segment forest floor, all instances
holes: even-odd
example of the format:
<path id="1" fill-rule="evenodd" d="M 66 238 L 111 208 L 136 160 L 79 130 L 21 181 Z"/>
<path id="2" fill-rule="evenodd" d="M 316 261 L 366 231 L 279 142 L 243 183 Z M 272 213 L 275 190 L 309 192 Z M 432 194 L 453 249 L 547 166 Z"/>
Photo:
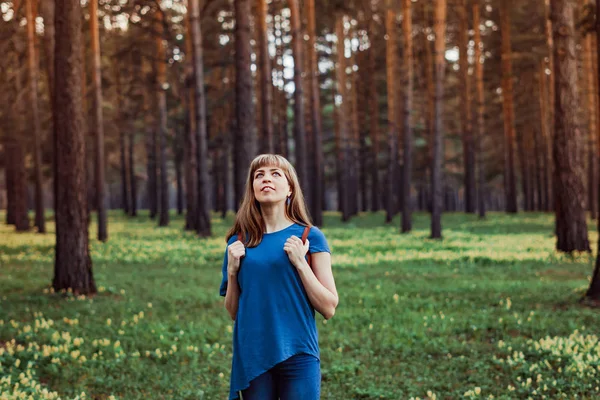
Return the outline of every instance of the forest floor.
<path id="1" fill-rule="evenodd" d="M 335 316 L 329 322 L 316 315 L 320 335 L 323 399 L 455 399 L 598 398 L 600 394 L 600 345 L 597 334 L 600 323 L 600 310 L 579 304 L 593 270 L 594 256 L 586 254 L 564 255 L 554 252 L 553 215 L 525 212 L 514 216 L 491 212 L 485 220 L 466 214 L 444 214 L 442 241 L 429 240 L 429 215 L 415 213 L 413 233 L 399 235 L 399 217 L 386 226 L 383 213 L 362 214 L 343 225 L 337 213 L 326 213 L 323 229 L 333 252 L 333 270 L 341 300 Z M 94 275 L 100 293 L 92 297 L 52 293 L 49 286 L 53 275 L 54 224 L 48 216 L 48 234 L 18 233 L 4 224 L 0 225 L 0 399 L 10 399 L 18 392 L 31 393 L 33 399 L 53 397 L 41 394 L 45 388 L 65 399 L 223 399 L 227 398 L 231 360 L 232 325 L 218 292 L 225 244 L 224 235 L 234 218 L 231 213 L 225 221 L 213 215 L 213 237 L 204 241 L 183 230 L 184 218 L 173 214 L 169 228 L 159 228 L 145 213 L 133 220 L 113 210 L 110 214 L 108 243 L 97 242 L 95 224 L 90 225 L 90 244 Z M 595 255 L 597 236 L 595 223 L 589 220 L 590 238 Z"/>

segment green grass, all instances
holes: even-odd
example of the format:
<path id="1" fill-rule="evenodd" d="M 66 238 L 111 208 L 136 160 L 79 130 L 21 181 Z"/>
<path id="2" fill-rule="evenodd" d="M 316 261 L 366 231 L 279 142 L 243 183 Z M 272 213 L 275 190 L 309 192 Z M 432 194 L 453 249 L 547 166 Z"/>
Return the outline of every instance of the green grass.
<path id="1" fill-rule="evenodd" d="M 343 226 L 337 213 L 327 213 L 323 229 L 333 250 L 333 269 L 341 300 L 335 317 L 326 323 L 317 315 L 322 355 L 322 399 L 496 398 L 598 398 L 600 382 L 600 346 L 595 334 L 600 323 L 599 311 L 579 304 L 593 269 L 593 257 L 584 253 L 570 257 L 554 252 L 553 217 L 547 214 L 491 215 L 485 220 L 461 214 L 444 214 L 444 240 L 429 240 L 429 216 L 416 213 L 412 234 L 398 235 L 399 219 L 386 226 L 383 214 L 363 214 Z M 223 236 L 234 218 L 213 219 L 213 237 L 205 241 L 182 231 L 183 219 L 173 215 L 170 228 L 158 228 L 145 214 L 133 220 L 112 211 L 109 224 L 109 241 L 105 244 L 95 241 L 95 225 L 90 227 L 95 280 L 101 292 L 91 299 L 50 293 L 49 286 L 53 273 L 53 222 L 48 223 L 49 234 L 15 233 L 11 227 L 0 225 L 0 399 L 9 399 L 17 390 L 38 394 L 43 387 L 67 399 L 86 393 L 86 398 L 151 399 L 225 399 L 228 392 L 232 324 L 218 294 L 225 243 Z M 595 224 L 590 220 L 590 240 L 596 245 Z"/>

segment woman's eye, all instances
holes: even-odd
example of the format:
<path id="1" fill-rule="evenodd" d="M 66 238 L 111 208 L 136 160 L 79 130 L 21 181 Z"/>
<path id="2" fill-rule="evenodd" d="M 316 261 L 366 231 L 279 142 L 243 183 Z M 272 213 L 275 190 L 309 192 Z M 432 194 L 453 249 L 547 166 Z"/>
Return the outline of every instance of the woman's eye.
<path id="1" fill-rule="evenodd" d="M 255 178 L 259 178 L 264 174 L 260 173 L 256 175 Z"/>
<path id="2" fill-rule="evenodd" d="M 282 175 L 278 172 L 274 172 L 274 174 L 272 175 L 280 176 Z"/>

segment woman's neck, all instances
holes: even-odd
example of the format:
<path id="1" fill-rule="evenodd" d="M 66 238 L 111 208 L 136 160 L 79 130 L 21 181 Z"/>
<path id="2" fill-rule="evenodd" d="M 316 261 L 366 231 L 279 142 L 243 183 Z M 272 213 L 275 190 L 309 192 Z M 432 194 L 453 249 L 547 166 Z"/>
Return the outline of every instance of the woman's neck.
<path id="1" fill-rule="evenodd" d="M 265 233 L 270 233 L 278 231 L 290 226 L 292 221 L 286 218 L 284 206 L 283 204 L 273 204 L 267 205 L 261 204 L 261 212 L 265 225 L 266 230 Z"/>

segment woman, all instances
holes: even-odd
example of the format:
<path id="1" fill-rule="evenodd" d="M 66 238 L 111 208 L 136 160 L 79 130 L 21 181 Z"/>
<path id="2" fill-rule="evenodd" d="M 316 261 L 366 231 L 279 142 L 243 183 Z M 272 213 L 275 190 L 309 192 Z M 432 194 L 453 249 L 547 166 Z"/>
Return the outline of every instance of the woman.
<path id="1" fill-rule="evenodd" d="M 245 192 L 234 225 L 227 234 L 228 244 L 223 264 L 220 294 L 225 297 L 225 306 L 235 324 L 233 335 L 233 356 L 229 399 L 254 400 L 314 400 L 319 398 L 321 373 L 315 310 L 329 320 L 334 314 L 339 300 L 331 268 L 330 250 L 324 234 L 316 227 L 311 225 L 298 179 L 293 167 L 282 155 L 264 154 L 255 158 L 250 165 Z M 307 227 L 308 236 L 305 243 L 301 239 Z M 306 257 L 310 253 L 310 266 Z"/>

